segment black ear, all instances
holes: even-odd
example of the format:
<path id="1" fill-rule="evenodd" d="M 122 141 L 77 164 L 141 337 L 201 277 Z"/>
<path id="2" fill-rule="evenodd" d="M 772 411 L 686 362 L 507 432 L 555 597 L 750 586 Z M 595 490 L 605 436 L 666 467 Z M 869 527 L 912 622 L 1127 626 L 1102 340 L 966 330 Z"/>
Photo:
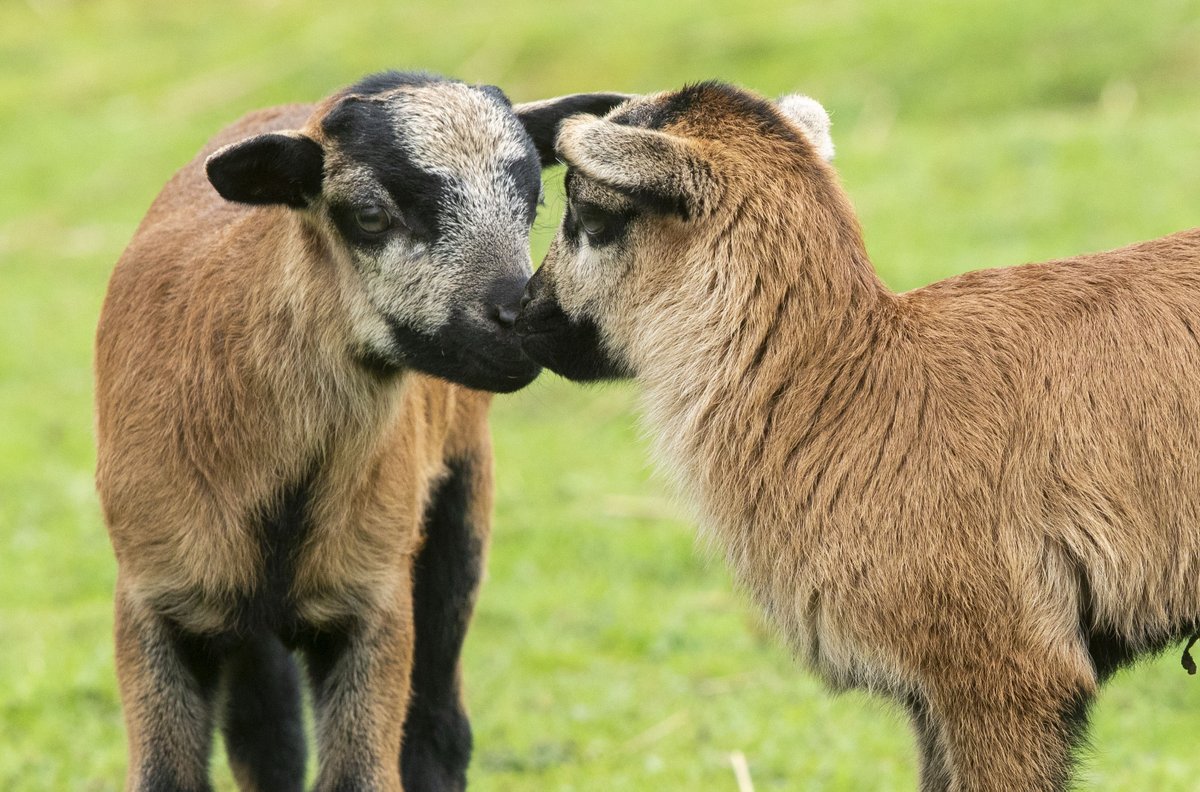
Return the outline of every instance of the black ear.
<path id="1" fill-rule="evenodd" d="M 303 135 L 271 133 L 250 138 L 220 149 L 206 160 L 206 174 L 220 195 L 230 201 L 253 204 L 282 204 L 295 208 L 304 208 L 320 193 L 323 179 L 323 150 L 318 143 Z"/>
<path id="2" fill-rule="evenodd" d="M 586 114 L 602 116 L 618 105 L 631 98 L 633 94 L 605 93 L 580 93 L 534 102 L 519 104 L 514 107 L 514 112 L 532 139 L 544 167 L 556 164 L 555 140 L 560 124 L 564 119 L 577 114 Z"/>

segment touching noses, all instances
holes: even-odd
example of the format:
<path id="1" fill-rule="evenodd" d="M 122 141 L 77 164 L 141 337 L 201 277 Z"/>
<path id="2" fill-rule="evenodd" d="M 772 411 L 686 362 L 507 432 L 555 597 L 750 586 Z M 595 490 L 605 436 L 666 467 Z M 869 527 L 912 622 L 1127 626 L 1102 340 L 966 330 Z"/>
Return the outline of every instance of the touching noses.
<path id="1" fill-rule="evenodd" d="M 496 305 L 494 311 L 494 317 L 500 324 L 506 328 L 510 328 L 514 326 L 519 313 L 519 308 L 512 305 Z"/>

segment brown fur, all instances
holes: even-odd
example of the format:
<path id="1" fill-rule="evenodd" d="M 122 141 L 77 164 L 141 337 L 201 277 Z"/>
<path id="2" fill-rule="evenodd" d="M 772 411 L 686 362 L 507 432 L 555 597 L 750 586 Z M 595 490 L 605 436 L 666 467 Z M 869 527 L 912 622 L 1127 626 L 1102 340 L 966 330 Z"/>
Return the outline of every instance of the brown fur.
<path id="1" fill-rule="evenodd" d="M 430 495 L 452 460 L 468 460 L 476 472 L 470 515 L 481 543 L 487 541 L 491 454 L 485 416 L 491 396 L 411 372 L 389 379 L 347 364 L 348 330 L 335 251 L 295 213 L 281 207 L 248 207 L 223 201 L 204 178 L 204 158 L 220 146 L 262 131 L 301 127 L 314 113 L 311 107 L 294 106 L 254 113 L 226 130 L 172 179 L 151 209 L 114 272 L 97 337 L 98 487 L 120 569 L 117 596 L 117 661 L 130 741 L 129 789 L 152 788 L 153 781 L 140 775 L 147 750 L 166 754 L 180 783 L 204 789 L 207 757 L 195 754 L 212 725 L 212 707 L 168 660 L 170 629 L 201 637 L 221 635 L 233 629 L 238 602 L 252 596 L 265 571 L 256 522 L 285 486 L 311 476 L 310 529 L 297 558 L 290 590 L 302 629 L 316 634 L 355 624 L 351 658 L 331 677 L 318 721 L 323 767 L 318 788 L 331 787 L 352 764 L 371 768 L 361 778 L 375 789 L 399 790 L 398 761 L 412 659 L 411 566 L 422 544 L 421 525 Z"/>
<path id="2" fill-rule="evenodd" d="M 904 294 L 890 293 L 872 270 L 853 211 L 836 178 L 802 131 L 766 102 L 729 87 L 708 85 L 643 99 L 601 120 L 584 117 L 564 125 L 558 148 L 571 169 L 569 200 L 617 206 L 634 215 L 621 242 L 591 250 L 568 221 L 527 291 L 527 351 L 549 365 L 573 352 L 549 340 L 569 333 L 535 323 L 559 309 L 572 327 L 594 324 L 599 348 L 573 351 L 609 358 L 605 370 L 630 372 L 644 386 L 643 408 L 661 462 L 673 475 L 740 579 L 805 661 L 835 687 L 863 687 L 899 699 L 911 710 L 923 752 L 923 790 L 1055 790 L 1065 788 L 1091 696 L 1119 664 L 1182 639 L 1200 624 L 1200 229 L 1106 253 L 962 275 Z M 691 214 L 648 212 L 639 185 L 660 186 L 673 167 L 683 188 L 668 197 Z M 633 141 L 644 134 L 655 156 L 641 160 Z M 679 153 L 664 162 L 662 137 Z"/>

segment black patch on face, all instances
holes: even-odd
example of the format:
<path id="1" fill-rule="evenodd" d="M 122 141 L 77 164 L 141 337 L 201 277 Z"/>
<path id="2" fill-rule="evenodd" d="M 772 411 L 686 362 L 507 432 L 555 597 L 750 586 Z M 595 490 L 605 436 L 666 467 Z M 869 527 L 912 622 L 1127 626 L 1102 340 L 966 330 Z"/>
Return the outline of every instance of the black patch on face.
<path id="1" fill-rule="evenodd" d="M 395 366 L 409 368 L 474 389 L 500 393 L 516 391 L 533 381 L 540 372 L 540 367 L 524 354 L 518 337 L 511 328 L 503 329 L 481 320 L 471 320 L 462 309 L 455 309 L 448 320 L 437 332 L 430 334 L 412 329 L 391 318 L 387 318 L 396 350 Z"/>
<path id="2" fill-rule="evenodd" d="M 542 194 L 541 171 L 538 159 L 531 146 L 527 157 L 509 162 L 506 166 L 506 173 L 511 180 L 519 197 L 523 200 L 524 218 L 527 225 L 531 226 L 536 216 L 537 208 L 540 202 Z"/>
<path id="3" fill-rule="evenodd" d="M 577 381 L 593 381 L 633 377 L 633 373 L 625 363 L 612 357 L 603 345 L 598 327 L 591 319 L 575 320 L 566 315 L 558 303 L 552 286 L 545 281 L 544 270 L 539 270 L 529 282 L 516 328 L 526 354 L 536 362 L 569 379 Z"/>
<path id="4" fill-rule="evenodd" d="M 655 191 L 650 189 L 631 189 L 624 192 L 629 198 L 649 213 L 661 216 L 674 216 L 686 221 L 692 217 L 692 207 L 685 196 Z"/>
<path id="5" fill-rule="evenodd" d="M 415 635 L 411 698 L 405 724 L 401 766 L 405 789 L 464 790 L 472 746 L 471 726 L 463 707 L 458 673 L 460 656 L 482 573 L 483 556 L 482 527 L 473 524 L 470 518 L 478 475 L 474 462 L 464 460 L 451 462 L 449 475 L 435 490 L 424 518 L 425 542 L 414 563 L 413 604 Z"/>
<path id="6" fill-rule="evenodd" d="M 386 105 L 349 95 L 332 109 L 322 123 L 322 130 L 347 157 L 369 169 L 375 179 L 387 190 L 403 215 L 402 221 L 414 235 L 430 243 L 437 242 L 441 232 L 440 212 L 452 187 L 445 177 L 421 169 L 412 162 L 411 154 L 398 132 Z M 352 206 L 339 217 L 335 206 L 334 221 L 343 233 L 347 233 L 346 221 L 353 223 Z"/>
<path id="7" fill-rule="evenodd" d="M 585 93 L 566 96 L 543 103 L 517 113 L 517 117 L 527 131 L 538 154 L 542 167 L 556 164 L 555 140 L 562 121 L 572 115 L 585 114 L 604 116 L 615 107 L 628 99 L 626 95 L 611 93 Z"/>
<path id="8" fill-rule="evenodd" d="M 414 369 L 469 388 L 500 393 L 513 392 L 532 382 L 540 372 L 541 368 L 523 353 L 519 337 L 513 327 L 524 285 L 525 279 L 500 277 L 493 280 L 484 291 L 483 303 L 490 316 L 475 316 L 463 306 L 455 308 L 442 326 L 434 333 L 418 331 L 403 324 L 395 318 L 385 317 L 391 331 L 392 348 L 358 355 L 359 362 L 380 377 L 393 376 L 406 369 Z"/>
<path id="9" fill-rule="evenodd" d="M 598 328 L 591 320 L 575 321 L 560 312 L 557 317 L 541 316 L 538 326 L 544 326 L 554 320 L 557 326 L 552 330 L 528 330 L 523 341 L 523 350 L 535 361 L 558 374 L 572 380 L 581 382 L 630 378 L 634 375 L 624 364 L 611 357 L 602 345 Z"/>

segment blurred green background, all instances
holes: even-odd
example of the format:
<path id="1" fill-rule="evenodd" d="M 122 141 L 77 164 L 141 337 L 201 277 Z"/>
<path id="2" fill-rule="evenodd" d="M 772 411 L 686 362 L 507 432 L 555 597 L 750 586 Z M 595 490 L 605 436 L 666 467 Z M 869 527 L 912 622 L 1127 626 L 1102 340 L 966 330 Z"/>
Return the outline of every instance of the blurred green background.
<path id="1" fill-rule="evenodd" d="M 869 247 L 886 282 L 905 290 L 956 272 L 1113 247 L 1200 224 L 1200 4 L 1197 0 L 997 1 L 700 2 L 624 0 L 593 4 L 516 2 L 469 3 L 86 0 L 5 0 L 0 6 L 0 790 L 115 790 L 122 784 L 124 745 L 111 656 L 113 562 L 92 489 L 91 339 L 109 270 L 159 187 L 217 128 L 256 106 L 316 99 L 372 70 L 415 66 L 501 86 L 517 101 L 588 89 L 653 90 L 718 76 L 772 95 L 799 89 L 822 99 L 833 115 L 839 169 L 864 222 Z M 495 407 L 499 492 L 490 573 L 467 648 L 466 680 L 477 736 L 471 776 L 474 790 L 736 790 L 729 753 L 744 752 L 757 789 L 913 789 L 916 763 L 907 726 L 896 709 L 862 695 L 830 696 L 779 649 L 716 561 L 705 560 L 680 509 L 648 470 L 628 387 L 577 388 L 548 376 Z M 1080 786 L 1108 790 L 1191 790 L 1200 782 L 1200 681 L 1184 674 L 1175 652 L 1120 675 L 1100 699 Z M 537 227 L 534 255 L 540 257 L 562 206 L 556 173 Z M 213 766 L 221 790 L 233 788 L 219 752 Z"/>

